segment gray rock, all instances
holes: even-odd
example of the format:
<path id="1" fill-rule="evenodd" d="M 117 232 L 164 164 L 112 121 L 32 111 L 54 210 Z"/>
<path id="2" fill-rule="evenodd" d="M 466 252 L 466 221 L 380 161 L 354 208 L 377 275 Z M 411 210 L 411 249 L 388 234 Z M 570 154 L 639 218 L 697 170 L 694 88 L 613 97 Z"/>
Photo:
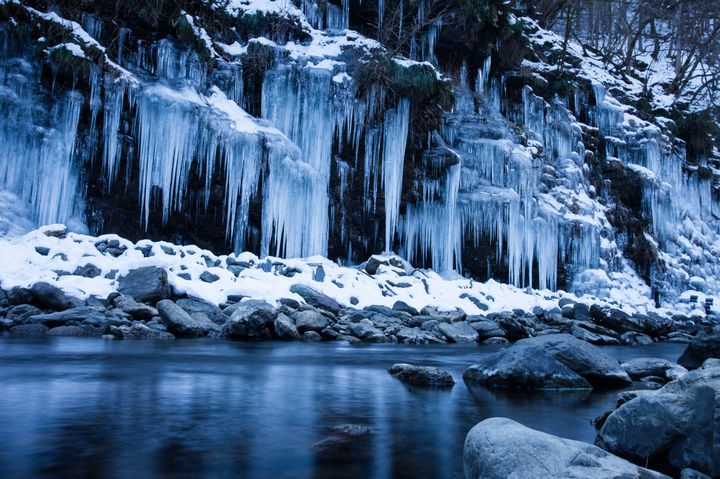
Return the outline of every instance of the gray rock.
<path id="1" fill-rule="evenodd" d="M 404 312 L 409 314 L 413 316 L 415 316 L 419 315 L 419 312 L 414 308 L 406 303 L 402 301 L 397 301 L 393 304 L 392 309 L 394 310 Z"/>
<path id="2" fill-rule="evenodd" d="M 156 303 L 158 301 L 171 297 L 171 290 L 167 278 L 167 273 L 164 269 L 153 266 L 148 266 L 132 270 L 127 274 L 119 278 L 118 283 L 118 291 L 122 294 L 131 297 L 140 302 Z"/>
<path id="3" fill-rule="evenodd" d="M 351 334 L 361 339 L 365 339 L 369 338 L 374 335 L 382 335 L 382 331 L 375 327 L 372 321 L 367 319 L 363 319 L 356 323 L 351 323 L 349 326 L 349 330 Z"/>
<path id="4" fill-rule="evenodd" d="M 467 384 L 472 385 L 476 384 L 493 387 L 534 390 L 535 389 L 592 389 L 591 385 L 582 377 L 541 349 L 512 347 L 484 357 L 476 364 L 467 369 L 463 374 L 463 378 Z"/>
<path id="5" fill-rule="evenodd" d="M 178 337 L 199 337 L 206 336 L 209 331 L 207 323 L 216 326 L 208 318 L 205 323 L 198 321 L 189 314 L 183 309 L 172 301 L 166 299 L 158 302 L 156 306 L 163 323 L 167 326 L 169 332 Z"/>
<path id="6" fill-rule="evenodd" d="M 427 306 L 421 309 L 420 315 L 429 316 L 441 322 L 445 322 L 452 323 L 466 320 L 466 313 L 460 308 L 456 308 L 452 311 L 441 311 L 437 308 L 432 306 Z"/>
<path id="7" fill-rule="evenodd" d="M 558 437 L 528 428 L 507 418 L 490 418 L 481 422 L 471 429 L 466 437 L 463 456 L 465 479 L 548 478 L 601 479 L 669 479 L 668 476 L 639 467 L 590 444 Z"/>
<path id="8" fill-rule="evenodd" d="M 291 286 L 290 291 L 300 296 L 310 305 L 316 308 L 324 310 L 336 315 L 340 312 L 341 306 L 333 299 L 324 294 L 317 291 L 307 286 L 300 284 L 295 284 Z"/>
<path id="9" fill-rule="evenodd" d="M 451 342 L 458 343 L 474 343 L 478 341 L 479 337 L 478 332 L 468 323 L 464 321 L 460 321 L 455 323 L 439 323 L 438 328 Z"/>
<path id="10" fill-rule="evenodd" d="M 679 364 L 688 369 L 696 369 L 701 365 L 709 358 L 720 358 L 720 327 L 716 327 L 710 331 L 702 332 L 694 339 L 690 343 L 678 360 Z"/>
<path id="11" fill-rule="evenodd" d="M 446 371 L 435 367 L 417 366 L 402 363 L 398 363 L 389 368 L 388 372 L 393 376 L 405 383 L 421 386 L 444 387 L 452 387 L 455 383 L 451 374 Z"/>
<path id="12" fill-rule="evenodd" d="M 137 321 L 130 326 L 125 325 L 121 326 L 110 326 L 109 329 L 110 334 L 119 339 L 159 340 L 167 340 L 174 339 L 174 337 L 171 333 L 157 330 L 149 327 Z"/>
<path id="13" fill-rule="evenodd" d="M 627 373 L 623 370 L 618 361 L 607 354 L 598 347 L 566 334 L 556 334 L 525 339 L 517 342 L 513 347 L 528 347 L 542 349 L 576 373 L 584 378 L 595 387 L 622 387 L 632 382 Z"/>
<path id="14" fill-rule="evenodd" d="M 667 380 L 672 380 L 677 379 L 688 372 L 685 368 L 673 362 L 658 358 L 636 358 L 621 364 L 621 366 L 628 374 L 632 379 L 636 380 L 650 376 L 657 376 Z"/>
<path id="15" fill-rule="evenodd" d="M 300 333 L 290 317 L 284 314 L 280 313 L 274 321 L 274 328 L 275 334 L 279 339 L 286 340 L 298 340 L 302 337 Z"/>
<path id="16" fill-rule="evenodd" d="M 72 274 L 78 276 L 90 278 L 94 278 L 100 276 L 101 272 L 100 268 L 93 264 L 89 263 L 85 265 L 77 267 Z"/>
<path id="17" fill-rule="evenodd" d="M 177 299 L 176 304 L 186 311 L 188 314 L 201 313 L 205 314 L 212 322 L 221 326 L 228 320 L 229 316 L 223 313 L 223 311 L 218 307 L 199 298 L 191 297 L 186 298 Z"/>
<path id="18" fill-rule="evenodd" d="M 328 319 L 322 314 L 313 310 L 307 310 L 294 313 L 292 317 L 299 332 L 304 333 L 307 331 L 314 331 L 319 332 L 326 328 L 329 324 Z"/>
<path id="19" fill-rule="evenodd" d="M 78 337 L 83 337 L 92 335 L 87 329 L 79 326 L 69 325 L 65 326 L 59 326 L 48 330 L 47 333 L 48 336 L 55 336 Z"/>
<path id="20" fill-rule="evenodd" d="M 314 331 L 307 331 L 302 335 L 302 340 L 305 342 L 319 342 L 323 339 L 322 338 L 318 332 Z"/>
<path id="21" fill-rule="evenodd" d="M 157 309 L 151 306 L 139 302 L 128 296 L 120 295 L 113 299 L 115 307 L 130 315 L 135 319 L 142 320 L 146 320 L 158 315 L 159 314 Z"/>
<path id="22" fill-rule="evenodd" d="M 400 342 L 406 344 L 425 344 L 438 342 L 436 338 L 430 333 L 416 327 L 411 328 L 403 327 L 395 334 Z"/>
<path id="23" fill-rule="evenodd" d="M 481 320 L 479 321 L 471 322 L 470 325 L 478 334 L 478 338 L 482 340 L 493 337 L 504 337 L 505 333 L 494 321 L 488 320 Z"/>
<path id="24" fill-rule="evenodd" d="M 271 339 L 271 334 L 270 329 L 274 327 L 274 321 L 278 314 L 277 310 L 265 301 L 255 300 L 248 300 L 234 305 L 234 311 L 229 319 L 225 324 L 222 331 L 223 336 L 232 339 Z"/>
<path id="25" fill-rule="evenodd" d="M 13 306 L 8 312 L 5 318 L 15 325 L 29 323 L 30 321 L 30 317 L 42 314 L 42 311 L 38 308 L 32 305 L 26 304 L 20 304 L 22 305 Z"/>
<path id="26" fill-rule="evenodd" d="M 43 324 L 51 328 L 64 325 L 69 321 L 75 321 L 82 322 L 86 317 L 97 315 L 102 315 L 107 311 L 103 308 L 99 307 L 82 306 L 68 309 L 52 313 L 36 315 L 29 318 L 32 323 L 37 324 Z"/>
<path id="27" fill-rule="evenodd" d="M 64 292 L 59 288 L 44 282 L 35 283 L 29 290 L 37 304 L 45 308 L 57 311 L 62 311 L 71 307 L 74 305 L 70 298 L 66 296 Z"/>
<path id="28" fill-rule="evenodd" d="M 46 336 L 48 329 L 48 327 L 42 324 L 21 324 L 10 328 L 10 333 L 15 336 L 26 336 L 33 337 Z"/>
<path id="29" fill-rule="evenodd" d="M 15 305 L 30 304 L 34 302 L 34 298 L 32 294 L 29 289 L 15 286 L 6 292 L 7 299 L 11 305 Z"/>
<path id="30" fill-rule="evenodd" d="M 199 277 L 200 280 L 207 283 L 212 283 L 217 281 L 221 278 L 219 276 L 213 273 L 208 271 L 204 271 Z"/>
<path id="31" fill-rule="evenodd" d="M 619 345 L 621 341 L 616 338 L 609 336 L 593 332 L 581 327 L 577 324 L 573 324 L 570 328 L 570 334 L 579 339 L 595 345 Z"/>
<path id="32" fill-rule="evenodd" d="M 349 343 L 352 344 L 356 343 L 361 342 L 361 340 L 354 336 L 350 335 L 338 335 L 336 338 L 337 341 L 344 341 Z"/>
<path id="33" fill-rule="evenodd" d="M 602 427 L 596 440 L 596 444 L 611 452 L 643 464 L 647 461 L 669 464 L 678 469 L 691 468 L 713 477 L 720 476 L 720 418 L 717 411 L 720 406 L 720 361 L 710 359 L 701 367 L 655 391 L 647 391 L 624 403 L 609 416 Z"/>

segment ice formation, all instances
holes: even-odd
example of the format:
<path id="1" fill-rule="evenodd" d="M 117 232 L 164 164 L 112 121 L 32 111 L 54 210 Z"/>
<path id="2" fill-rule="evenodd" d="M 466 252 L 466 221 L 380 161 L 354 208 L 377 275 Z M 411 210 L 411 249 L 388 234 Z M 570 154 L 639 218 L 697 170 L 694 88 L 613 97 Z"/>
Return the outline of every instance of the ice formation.
<path id="1" fill-rule="evenodd" d="M 201 178 L 201 207 L 208 208 L 214 179 L 221 176 L 224 188 L 224 220 L 228 241 L 241 252 L 251 237 L 262 255 L 290 257 L 327 256 L 333 231 L 339 231 L 339 243 L 347 250 L 345 261 L 357 261 L 347 232 L 351 214 L 376 221 L 364 240 L 443 273 L 462 272 L 468 251 L 491 245 L 486 259 L 489 278 L 499 273 L 515 286 L 557 289 L 562 275 L 568 285 L 625 275 L 632 267 L 622 259 L 622 241 L 606 218 L 606 203 L 596 196 L 588 178 L 583 128 L 597 128 L 609 156 L 642 180 L 644 213 L 651 225 L 651 241 L 665 266 L 652 274 L 666 293 L 702 283 L 706 289 L 720 290 L 719 202 L 708 181 L 684 169 L 684 146 L 653 125 L 632 116 L 598 81 L 590 93 L 575 85 L 574 101 L 544 98 L 526 84 L 519 100 L 506 97 L 506 78 L 493 73 L 493 59 L 489 55 L 472 75 L 465 66 L 454 81 L 457 102 L 419 152 L 408 147 L 413 102 L 376 85 L 361 94 L 346 54 L 351 49 L 358 57 L 381 48 L 380 44 L 349 30 L 350 2 L 282 1 L 229 1 L 225 8 L 233 15 L 273 14 L 292 17 L 310 40 L 279 42 L 259 36 L 244 44 L 214 44 L 197 19 L 183 12 L 185 21 L 216 66 L 211 72 L 200 53 L 166 38 L 148 42 L 136 41 L 128 29 L 121 29 L 113 59 L 99 43 L 104 27 L 99 17 L 84 15 L 80 24 L 28 8 L 35 20 L 53 23 L 69 32 L 69 41 L 48 48 L 45 55 L 70 54 L 77 61 L 89 61 L 90 89 L 42 91 L 38 65 L 27 54 L 5 48 L 0 65 L 0 186 L 28 204 L 35 224 L 70 223 L 81 229 L 85 213 L 84 172 L 97 163 L 106 188 L 125 188 L 136 175 L 142 225 L 165 221 L 187 208 L 190 177 Z M 409 59 L 395 58 L 398 67 L 439 65 L 435 49 L 444 21 L 437 17 L 411 38 Z M 253 51 L 269 55 L 257 91 L 244 83 L 243 58 Z M 362 211 L 347 212 L 341 205 L 357 192 Z M 376 4 L 378 27 L 386 21 L 384 0 Z M 260 208 L 260 221 L 251 226 L 252 208 Z M 102 54 L 104 69 L 87 59 Z M 417 10 L 417 22 L 425 21 L 422 1 Z M 407 175 L 411 158 L 418 175 Z M 251 95 L 259 95 L 259 109 L 252 106 Z M 351 189 L 357 177 L 362 192 Z M 47 111 L 37 108 L 40 103 L 52 105 Z"/>

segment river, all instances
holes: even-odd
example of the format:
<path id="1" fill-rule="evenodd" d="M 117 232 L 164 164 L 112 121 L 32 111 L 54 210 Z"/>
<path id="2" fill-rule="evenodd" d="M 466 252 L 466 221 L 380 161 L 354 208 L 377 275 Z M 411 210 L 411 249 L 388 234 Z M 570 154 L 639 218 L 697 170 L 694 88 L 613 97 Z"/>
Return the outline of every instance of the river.
<path id="1" fill-rule="evenodd" d="M 482 355 L 498 350 L 497 346 L 435 346 L 319 344 L 269 342 L 241 343 L 208 340 L 142 341 L 106 341 L 84 338 L 29 339 L 4 337 L 0 339 L 0 474 L 3 478 L 28 477 L 126 477 L 301 478 L 462 478 L 462 446 L 467 431 L 483 418 L 500 416 L 512 418 L 527 426 L 567 438 L 592 442 L 596 434 L 590 421 L 614 405 L 617 392 L 559 392 L 529 393 L 467 388 L 461 378 L 463 370 Z M 390 376 L 385 369 L 397 361 L 436 366 L 449 370 L 458 382 L 451 391 L 410 388 Z M 621 360 L 637 357 L 659 357 L 676 361 L 685 345 L 660 343 L 639 347 L 609 347 L 604 349 Z M 369 427 L 369 434 L 349 438 L 332 429 L 345 423 Z"/>

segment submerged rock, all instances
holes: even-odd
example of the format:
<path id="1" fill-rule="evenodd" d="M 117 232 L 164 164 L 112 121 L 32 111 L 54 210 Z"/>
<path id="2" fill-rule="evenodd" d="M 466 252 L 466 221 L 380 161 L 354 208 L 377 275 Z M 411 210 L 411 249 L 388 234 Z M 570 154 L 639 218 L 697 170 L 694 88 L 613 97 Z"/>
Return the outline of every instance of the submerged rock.
<path id="1" fill-rule="evenodd" d="M 463 456 L 465 479 L 551 478 L 600 479 L 669 479 L 668 476 L 639 467 L 598 447 L 578 441 L 561 438 L 528 428 L 514 421 L 504 418 L 489 418 L 474 426 L 466 437 Z"/>
<path id="2" fill-rule="evenodd" d="M 130 339 L 153 340 L 167 340 L 176 338 L 170 333 L 156 330 L 138 322 L 136 322 L 129 326 L 109 326 L 109 333 L 117 339 Z"/>
<path id="3" fill-rule="evenodd" d="M 398 363 L 389 368 L 388 372 L 393 376 L 405 383 L 421 386 L 444 387 L 450 387 L 454 386 L 455 382 L 451 374 L 446 371 L 435 367 L 417 366 L 402 363 Z"/>

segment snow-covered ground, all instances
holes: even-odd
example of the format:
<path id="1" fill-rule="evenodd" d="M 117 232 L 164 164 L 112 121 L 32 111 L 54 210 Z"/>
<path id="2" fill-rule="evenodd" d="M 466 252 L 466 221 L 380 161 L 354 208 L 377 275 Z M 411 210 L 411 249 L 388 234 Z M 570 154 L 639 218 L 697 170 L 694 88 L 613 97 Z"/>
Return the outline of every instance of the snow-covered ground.
<path id="1" fill-rule="evenodd" d="M 304 284 L 324 293 L 344 305 L 360 308 L 372 305 L 392 306 L 397 300 L 419 309 L 429 305 L 447 311 L 459 307 L 469 314 L 482 314 L 520 309 L 530 312 L 536 305 L 546 310 L 556 306 L 561 298 L 593 304 L 606 304 L 621 308 L 630 313 L 655 311 L 664 315 L 680 313 L 701 317 L 706 313 L 686 302 L 673 305 L 673 309 L 655 309 L 641 288 L 634 288 L 630 277 L 624 290 L 611 291 L 605 300 L 587 295 L 579 297 L 560 291 L 521 289 L 491 280 L 483 283 L 464 278 L 445 278 L 432 271 L 414 269 L 404 262 L 403 266 L 381 265 L 373 276 L 360 267 L 343 267 L 322 257 L 300 259 L 260 258 L 247 252 L 238 255 L 220 256 L 194 246 L 180 246 L 164 242 L 141 241 L 133 243 L 116 235 L 95 237 L 71 232 L 59 237 L 53 232 L 66 231 L 63 225 L 50 225 L 20 236 L 0 238 L 0 286 L 6 290 L 16 286 L 26 287 L 42 280 L 56 285 L 67 293 L 80 298 L 105 297 L 117 289 L 117 279 L 133 269 L 145 266 L 157 266 L 166 269 L 171 284 L 177 292 L 199 297 L 215 304 L 226 302 L 228 295 L 239 295 L 274 302 L 282 298 L 303 299 L 289 290 L 293 284 Z M 73 274 L 77 267 L 93 264 L 101 271 L 99 276 L 91 278 Z M 219 279 L 209 283 L 200 278 L 207 271 Z M 603 282 L 603 274 L 592 275 L 594 280 Z M 700 294 L 697 305 L 705 300 Z M 104 247 L 114 248 L 114 255 Z M 388 257 L 375 257 L 385 262 Z"/>

